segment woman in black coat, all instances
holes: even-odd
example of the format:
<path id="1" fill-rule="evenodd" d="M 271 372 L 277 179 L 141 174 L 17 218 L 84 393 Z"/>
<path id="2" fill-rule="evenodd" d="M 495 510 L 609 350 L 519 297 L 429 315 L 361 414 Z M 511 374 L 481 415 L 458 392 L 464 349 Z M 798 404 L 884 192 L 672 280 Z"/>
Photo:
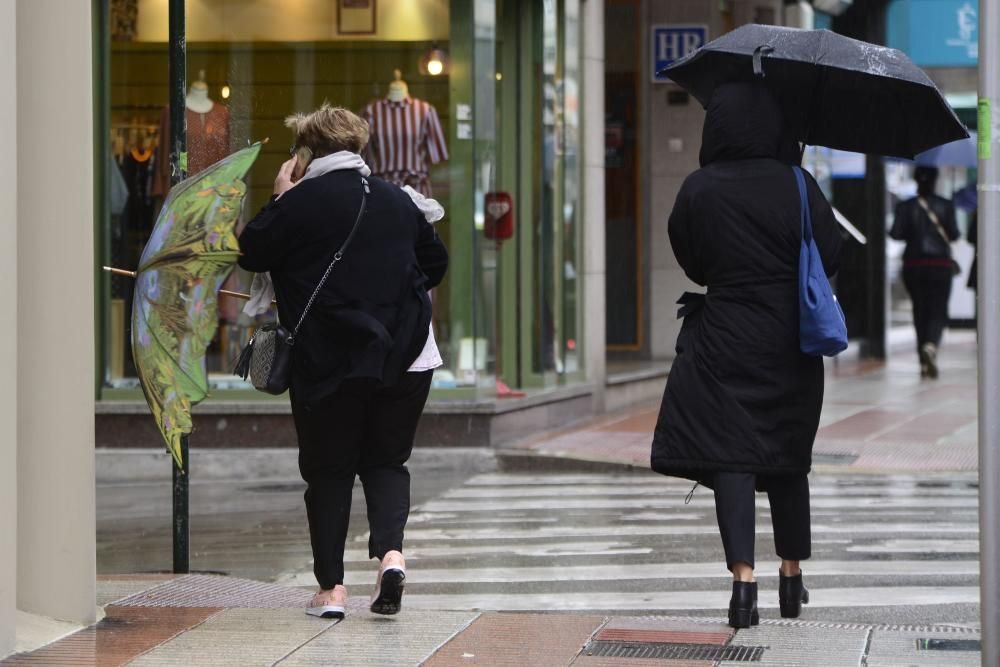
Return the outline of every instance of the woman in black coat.
<path id="1" fill-rule="evenodd" d="M 669 219 L 668 230 L 674 254 L 689 279 L 708 289 L 706 295 L 684 294 L 679 315 L 684 318 L 652 443 L 651 467 L 660 473 L 690 479 L 714 489 L 719 526 L 728 566 L 735 577 L 728 621 L 736 628 L 758 623 L 754 566 L 754 490 L 767 490 L 770 499 L 777 554 L 782 558 L 779 592 L 782 616 L 797 616 L 806 597 L 798 562 L 810 556 L 809 494 L 807 476 L 823 398 L 824 372 L 822 359 L 804 355 L 799 348 L 798 265 L 801 236 L 799 195 L 790 163 L 798 163 L 798 145 L 786 139 L 779 107 L 761 84 L 731 84 L 717 87 L 706 112 L 699 169 L 686 178 Z M 813 178 L 805 174 L 814 235 L 827 273 L 831 275 L 838 269 L 840 238 L 831 208 Z"/>
<path id="2" fill-rule="evenodd" d="M 906 242 L 903 257 L 903 282 L 912 300 L 913 318 L 922 378 L 938 379 L 937 354 L 948 318 L 948 304 L 956 265 L 953 259 L 950 243 L 959 238 L 954 204 L 934 193 L 939 170 L 933 167 L 917 166 L 914 173 L 918 191 L 917 196 L 899 203 L 896 208 L 893 223 L 889 233 L 891 238 Z"/>
<path id="3" fill-rule="evenodd" d="M 442 281 L 449 260 L 443 244 L 407 192 L 370 175 L 359 154 L 368 141 L 368 125 L 351 111 L 325 106 L 312 114 L 291 116 L 286 123 L 295 131 L 296 148 L 309 148 L 313 159 L 302 177 L 292 178 L 299 157 L 284 163 L 275 182 L 274 197 L 240 233 L 241 266 L 250 271 L 271 273 L 281 322 L 293 329 L 334 255 L 359 221 L 355 234 L 303 322 L 294 346 L 290 399 L 298 438 L 300 471 L 307 484 L 305 499 L 319 590 L 306 610 L 310 615 L 342 618 L 345 612 L 344 553 L 355 476 L 363 481 L 370 531 L 369 554 L 381 561 L 370 609 L 388 615 L 399 611 L 405 574 L 402 540 L 409 509 L 410 478 L 405 464 L 411 452 L 416 427 L 430 388 L 432 373 L 441 361 L 429 330 L 432 309 L 427 291 Z M 366 208 L 359 218 L 363 194 Z"/>

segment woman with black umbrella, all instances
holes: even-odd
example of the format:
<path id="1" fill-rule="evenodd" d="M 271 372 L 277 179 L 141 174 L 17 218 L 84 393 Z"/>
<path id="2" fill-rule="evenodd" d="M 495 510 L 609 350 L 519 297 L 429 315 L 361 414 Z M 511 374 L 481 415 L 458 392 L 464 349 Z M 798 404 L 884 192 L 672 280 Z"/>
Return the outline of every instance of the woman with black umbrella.
<path id="1" fill-rule="evenodd" d="M 690 280 L 708 288 L 705 295 L 686 294 L 681 301 L 684 321 L 653 437 L 651 467 L 662 474 L 687 478 L 714 489 L 717 516 L 728 568 L 734 577 L 728 620 L 732 627 L 747 627 L 758 622 L 756 582 L 754 578 L 755 490 L 768 491 L 777 553 L 781 559 L 779 597 L 782 617 L 797 617 L 808 598 L 798 563 L 811 555 L 808 473 L 822 404 L 824 381 L 823 361 L 800 352 L 798 263 L 801 237 L 800 200 L 791 164 L 799 161 L 798 147 L 784 130 L 781 110 L 762 83 L 732 83 L 717 87 L 708 104 L 700 156 L 701 168 L 686 178 L 669 219 L 668 230 L 674 254 Z M 814 180 L 806 178 L 814 234 L 827 274 L 837 271 L 841 239 L 831 208 Z"/>

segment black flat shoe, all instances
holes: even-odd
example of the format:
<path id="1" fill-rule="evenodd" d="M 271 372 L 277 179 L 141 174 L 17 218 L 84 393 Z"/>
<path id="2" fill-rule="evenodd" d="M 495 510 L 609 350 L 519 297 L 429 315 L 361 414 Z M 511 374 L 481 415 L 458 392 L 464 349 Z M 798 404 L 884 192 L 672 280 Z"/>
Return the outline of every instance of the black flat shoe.
<path id="1" fill-rule="evenodd" d="M 801 572 L 793 576 L 785 576 L 779 572 L 779 601 L 781 618 L 798 618 L 801 612 L 802 604 L 809 603 L 809 593 L 803 584 Z"/>
<path id="2" fill-rule="evenodd" d="M 757 606 L 757 582 L 745 582 L 733 581 L 733 590 L 728 612 L 729 626 L 736 628 L 745 628 L 759 624 L 759 616 Z"/>

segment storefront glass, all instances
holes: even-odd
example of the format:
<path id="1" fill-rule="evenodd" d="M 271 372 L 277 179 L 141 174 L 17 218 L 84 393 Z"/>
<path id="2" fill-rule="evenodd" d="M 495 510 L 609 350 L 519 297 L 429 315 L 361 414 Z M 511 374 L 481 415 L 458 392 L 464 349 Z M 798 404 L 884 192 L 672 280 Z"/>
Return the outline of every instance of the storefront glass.
<path id="1" fill-rule="evenodd" d="M 352 109 L 370 121 L 373 139 L 365 157 L 375 175 L 435 197 L 448 212 L 437 228 L 452 254 L 449 275 L 434 295 L 434 325 L 445 366 L 435 374 L 435 389 L 443 396 L 487 398 L 497 395 L 497 368 L 508 386 L 525 388 L 551 386 L 579 376 L 579 226 L 579 0 L 405 0 L 331 0 L 287 1 L 188 0 L 186 6 L 188 174 L 193 174 L 249 142 L 270 139 L 250 174 L 243 224 L 267 201 L 278 166 L 287 158 L 290 133 L 282 124 L 286 114 L 314 109 L 325 101 Z M 107 214 L 100 224 L 104 263 L 134 270 L 170 183 L 167 52 L 167 0 L 111 0 L 107 119 L 110 130 L 106 171 L 102 176 Z M 101 312 L 104 398 L 135 396 L 135 369 L 129 353 L 130 279 L 108 277 Z M 219 297 L 219 331 L 205 359 L 214 395 L 257 398 L 248 385 L 231 374 L 234 359 L 257 325 L 273 316 L 246 317 L 239 299 Z M 225 288 L 247 293 L 253 276 L 236 269 Z"/>

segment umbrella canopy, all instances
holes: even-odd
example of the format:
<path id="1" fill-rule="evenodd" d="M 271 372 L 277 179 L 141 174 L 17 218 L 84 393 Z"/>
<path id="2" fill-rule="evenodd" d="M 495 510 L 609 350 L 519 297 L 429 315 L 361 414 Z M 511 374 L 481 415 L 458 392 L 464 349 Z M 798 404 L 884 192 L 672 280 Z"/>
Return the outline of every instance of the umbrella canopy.
<path id="1" fill-rule="evenodd" d="M 132 317 L 132 347 L 139 378 L 148 404 L 169 450 L 180 467 L 180 438 L 192 430 L 191 407 L 206 397 L 208 388 L 204 354 L 218 327 L 217 292 L 237 261 L 239 249 L 235 228 L 246 192 L 243 178 L 259 154 L 261 144 L 255 144 L 224 159 L 173 187 L 169 193 L 141 257 L 136 277 Z"/>
<path id="2" fill-rule="evenodd" d="M 762 79 L 775 95 L 784 112 L 786 125 L 797 139 L 807 144 L 912 159 L 916 154 L 940 144 L 968 137 L 967 131 L 928 76 L 900 51 L 852 39 L 826 30 L 810 30 L 750 24 L 726 33 L 661 71 L 690 92 L 706 107 L 716 87 L 726 82 Z"/>
<path id="3" fill-rule="evenodd" d="M 915 163 L 920 166 L 941 167 L 956 167 L 973 168 L 978 166 L 978 161 L 976 133 L 972 132 L 971 138 L 950 142 L 925 151 L 915 156 Z"/>

